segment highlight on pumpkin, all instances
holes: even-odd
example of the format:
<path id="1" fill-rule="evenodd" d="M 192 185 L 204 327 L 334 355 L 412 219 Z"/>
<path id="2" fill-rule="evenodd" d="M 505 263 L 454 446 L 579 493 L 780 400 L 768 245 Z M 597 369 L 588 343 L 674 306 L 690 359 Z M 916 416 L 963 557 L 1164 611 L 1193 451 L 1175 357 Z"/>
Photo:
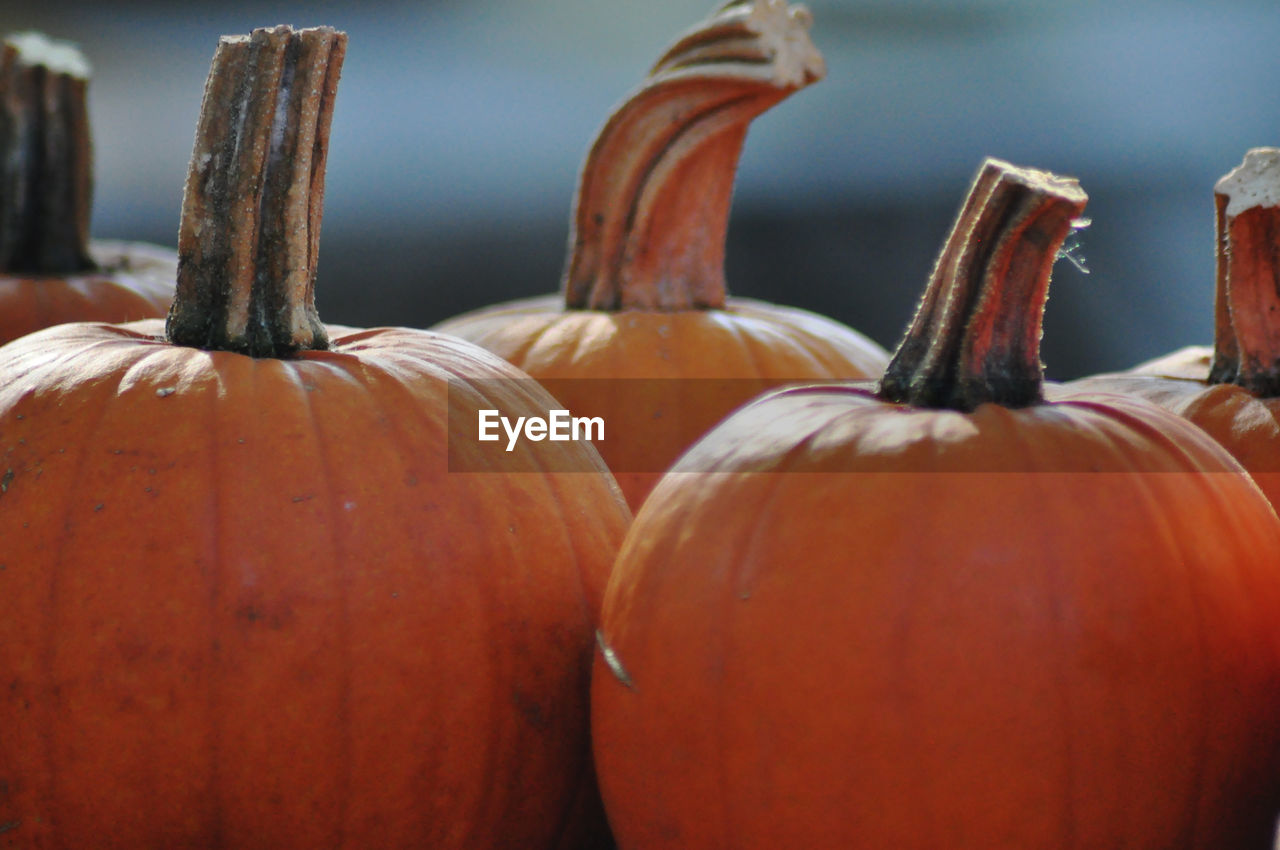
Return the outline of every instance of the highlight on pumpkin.
<path id="1" fill-rule="evenodd" d="M 825 62 L 808 35 L 812 17 L 804 6 L 790 6 L 784 0 L 741 0 L 729 4 L 676 41 L 660 58 L 638 90 L 614 111 L 595 139 L 582 169 L 571 221 L 570 252 L 562 283 L 567 308 L 676 310 L 725 306 L 724 247 L 735 173 L 749 122 L 785 97 L 825 76 Z"/>
<path id="2" fill-rule="evenodd" d="M 165 329 L 170 342 L 197 347 L 241 352 L 256 357 L 283 357 L 296 351 L 325 349 L 329 341 L 314 304 L 314 285 L 323 201 L 323 182 L 333 104 L 346 46 L 346 34 L 327 27 L 296 30 L 280 26 L 254 30 L 250 36 L 227 36 L 219 42 L 206 87 L 182 208 L 177 290 Z"/>

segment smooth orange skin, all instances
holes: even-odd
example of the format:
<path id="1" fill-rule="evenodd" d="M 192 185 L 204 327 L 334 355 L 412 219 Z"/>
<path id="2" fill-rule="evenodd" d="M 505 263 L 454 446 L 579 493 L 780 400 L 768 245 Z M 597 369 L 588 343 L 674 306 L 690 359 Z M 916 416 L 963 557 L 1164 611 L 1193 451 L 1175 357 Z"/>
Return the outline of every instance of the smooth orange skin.
<path id="1" fill-rule="evenodd" d="M 1114 393 L 1142 398 L 1188 420 L 1207 432 L 1236 458 L 1250 473 L 1273 504 L 1280 510 L 1280 398 L 1260 398 L 1240 387 L 1229 384 L 1209 384 L 1207 379 L 1213 355 L 1212 347 L 1191 346 L 1142 364 L 1126 372 L 1093 376 L 1069 383 L 1067 387 L 1082 391 Z"/>
<path id="2" fill-rule="evenodd" d="M 576 827 L 570 807 L 589 808 L 592 795 L 587 725 L 590 658 L 599 595 L 630 515 L 599 457 L 583 444 L 521 444 L 504 472 L 448 472 L 448 441 L 474 442 L 475 403 L 522 409 L 552 401 L 501 360 L 453 338 L 411 330 L 332 331 L 334 349 L 277 361 L 177 347 L 156 339 L 162 322 L 118 326 L 74 324 L 46 330 L 0 348 L 0 809 L 0 845 L 30 848 L 477 848 L 562 846 Z M 488 379 L 489 395 L 444 392 L 447 378 Z M 554 476 L 539 470 L 550 463 L 581 472 Z M 450 431 L 449 404 L 466 427 Z"/>
<path id="3" fill-rule="evenodd" d="M 617 311 L 564 310 L 561 296 L 543 296 L 499 305 L 450 319 L 433 328 L 479 344 L 549 385 L 552 392 L 576 416 L 599 416 L 605 421 L 605 440 L 595 443 L 618 481 L 632 509 L 637 510 L 659 478 L 687 448 L 733 410 L 763 392 L 789 382 L 877 378 L 888 363 L 888 354 L 874 342 L 848 327 L 814 313 L 748 299 L 729 299 L 725 310 Z M 695 379 L 730 379 L 722 383 Z M 575 379 L 601 379 L 588 384 Z"/>
<path id="4" fill-rule="evenodd" d="M 985 404 L 971 414 L 890 406 L 854 389 L 810 388 L 776 392 L 738 412 L 695 446 L 657 486 L 627 535 L 605 597 L 601 640 L 618 663 L 597 652 L 592 698 L 594 752 L 606 809 L 622 850 L 812 847 L 923 850 L 974 848 L 1271 848 L 1280 769 L 1280 523 L 1256 487 L 1218 446 L 1181 420 L 1142 402 L 1094 397 L 1012 411 Z"/>
<path id="5" fill-rule="evenodd" d="M 91 253 L 103 271 L 56 277 L 0 274 L 0 345 L 46 327 L 69 322 L 122 322 L 165 317 L 172 299 L 176 277 L 177 255 L 170 250 L 140 243 L 97 241 L 90 244 Z"/>

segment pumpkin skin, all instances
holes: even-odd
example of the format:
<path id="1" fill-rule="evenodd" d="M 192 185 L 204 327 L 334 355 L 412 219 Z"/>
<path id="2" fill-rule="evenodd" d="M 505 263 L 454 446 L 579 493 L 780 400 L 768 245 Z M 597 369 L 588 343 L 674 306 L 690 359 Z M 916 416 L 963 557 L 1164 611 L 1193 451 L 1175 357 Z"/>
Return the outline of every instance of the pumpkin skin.
<path id="1" fill-rule="evenodd" d="M 462 341 L 421 331 L 386 329 L 334 335 L 333 349 L 279 361 L 174 346 L 157 339 L 159 321 L 120 326 L 69 324 L 0 347 L 0 482 L 0 595 L 7 609 L 0 623 L 0 822 L 19 824 L 8 837 L 24 846 L 100 847 L 104 828 L 120 847 L 554 847 L 574 795 L 591 792 L 586 699 L 595 614 L 606 576 L 629 516 L 601 461 L 583 444 L 521 444 L 504 471 L 449 473 L 446 451 L 474 444 L 474 406 L 522 412 L 554 403 L 509 365 Z M 448 391 L 449 381 L 483 381 L 474 392 Z M 586 474 L 542 474 L 540 466 L 569 467 Z"/>
<path id="2" fill-rule="evenodd" d="M 561 297 L 534 298 L 480 310 L 439 323 L 434 329 L 477 342 L 545 383 L 574 415 L 602 418 L 606 438 L 596 443 L 634 510 L 678 455 L 725 415 L 764 390 L 790 381 L 875 378 L 888 362 L 887 352 L 867 337 L 839 323 L 802 310 L 728 297 L 724 273 L 724 248 L 735 170 L 750 121 L 791 93 L 822 78 L 826 66 L 809 39 L 810 18 L 806 9 L 777 0 L 742 0 L 727 4 L 682 36 L 661 57 L 641 86 L 609 116 L 586 157 L 576 193 Z"/>
<path id="3" fill-rule="evenodd" d="M 594 748 L 602 793 L 620 847 L 1169 848 L 1269 847 L 1277 801 L 1276 722 L 1280 710 L 1276 523 L 1261 495 L 1218 446 L 1188 424 L 1139 401 L 1085 396 L 1012 412 L 990 404 L 968 414 L 890 406 L 857 389 L 803 388 L 773 394 L 734 414 L 690 451 L 655 489 L 627 535 L 606 594 L 601 638 L 631 683 L 628 688 L 598 652 L 592 698 Z"/>
<path id="4" fill-rule="evenodd" d="M 171 250 L 146 244 L 101 240 L 90 243 L 90 251 L 99 267 L 97 271 L 60 275 L 0 274 L 0 344 L 49 326 L 73 321 L 119 323 L 150 318 L 163 318 L 172 300 L 178 256 Z"/>
<path id="5" fill-rule="evenodd" d="M 1280 505 L 1280 397 L 1261 397 L 1242 387 L 1229 383 L 1210 383 L 1208 378 L 1214 350 L 1207 346 L 1189 346 L 1165 356 L 1140 364 L 1125 372 L 1092 376 L 1071 382 L 1066 386 L 1082 391 L 1126 395 L 1144 399 L 1188 420 L 1205 431 L 1232 454 L 1251 474 L 1273 505 Z"/>
<path id="6" fill-rule="evenodd" d="M 559 296 L 546 296 L 500 305 L 452 319 L 434 328 L 476 343 L 537 378 L 575 415 L 601 417 L 606 425 L 605 440 L 595 442 L 633 509 L 637 509 L 667 466 L 728 413 L 763 392 L 787 382 L 871 376 L 882 371 L 887 358 L 880 346 L 842 325 L 817 314 L 749 299 L 731 298 L 724 309 L 675 311 L 566 311 Z"/>
<path id="7" fill-rule="evenodd" d="M 1269 848 L 1280 802 L 1280 632 L 1280 521 L 1244 470 L 1202 430 L 1146 402 L 1114 396 L 1041 392 L 1040 318 L 1054 256 L 1086 200 L 1074 182 L 988 160 L 946 245 L 920 310 L 878 387 L 814 386 L 776 391 L 734 413 L 687 452 L 655 488 L 628 532 L 606 592 L 592 694 L 593 745 L 602 795 L 620 848 L 774 848 Z"/>

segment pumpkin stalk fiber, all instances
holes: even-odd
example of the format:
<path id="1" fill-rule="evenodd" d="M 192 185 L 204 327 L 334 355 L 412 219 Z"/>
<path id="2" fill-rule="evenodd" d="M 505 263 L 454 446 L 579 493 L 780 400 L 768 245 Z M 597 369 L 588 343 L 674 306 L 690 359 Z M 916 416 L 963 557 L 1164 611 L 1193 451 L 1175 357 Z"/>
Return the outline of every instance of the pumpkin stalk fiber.
<path id="1" fill-rule="evenodd" d="M 1050 274 L 1063 242 L 1079 222 L 1088 197 L 1074 180 L 988 158 L 980 170 L 942 252 L 915 317 L 879 385 L 878 396 L 885 401 L 923 407 L 971 412 L 985 402 L 1018 409 L 1042 402 L 1043 368 L 1039 358 L 1042 321 Z"/>
<path id="2" fill-rule="evenodd" d="M 1217 255 L 1214 353 L 1208 379 L 1211 384 L 1234 384 L 1261 398 L 1280 397 L 1280 312 L 1280 262 L 1275 247 L 1280 237 L 1280 148 L 1259 148 L 1248 151 L 1242 164 L 1222 178 L 1215 187 Z"/>
<path id="3" fill-rule="evenodd" d="M 179 258 L 176 295 L 166 323 L 166 337 L 174 344 L 246 354 L 255 357 L 286 357 L 298 351 L 327 349 L 329 340 L 314 305 L 314 284 L 323 199 L 323 181 L 334 98 L 346 46 L 346 35 L 327 27 L 297 30 L 282 26 L 256 30 L 249 36 L 227 36 L 219 41 L 206 87 L 184 196 L 179 236 Z"/>
<path id="4" fill-rule="evenodd" d="M 574 204 L 569 256 L 561 284 L 567 309 L 605 310 L 636 309 L 671 311 L 725 307 L 724 249 L 735 173 L 749 122 L 787 96 L 825 76 L 825 62 L 808 37 L 812 17 L 803 6 L 790 7 L 782 0 L 740 0 L 730 3 L 683 37 L 658 61 L 641 87 L 613 113 L 587 155 Z"/>
<path id="5" fill-rule="evenodd" d="M 87 105 L 88 63 L 74 46 L 49 40 L 34 32 L 7 37 L 0 60 L 0 273 L 58 276 L 95 270 L 96 266 L 89 253 L 89 230 L 92 199 L 92 157 Z"/>

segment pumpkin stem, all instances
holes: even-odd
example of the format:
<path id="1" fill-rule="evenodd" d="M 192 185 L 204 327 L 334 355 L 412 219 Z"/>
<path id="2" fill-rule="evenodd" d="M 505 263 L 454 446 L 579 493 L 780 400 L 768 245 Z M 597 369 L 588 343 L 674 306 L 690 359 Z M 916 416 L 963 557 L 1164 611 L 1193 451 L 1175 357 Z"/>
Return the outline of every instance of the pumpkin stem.
<path id="1" fill-rule="evenodd" d="M 1280 241 L 1280 148 L 1258 148 L 1248 151 L 1242 164 L 1221 179 L 1215 187 L 1217 259 L 1216 286 L 1215 349 L 1209 379 L 1211 383 L 1233 383 L 1260 397 L 1280 397 L 1280 258 L 1276 251 Z"/>
<path id="2" fill-rule="evenodd" d="M 923 299 L 880 384 L 879 396 L 886 401 L 969 412 L 986 402 L 1009 407 L 1024 407 L 1040 402 L 1043 371 L 1039 358 L 1039 346 L 1050 273 L 1060 248 L 1086 206 L 1087 197 L 1074 180 L 988 158 L 982 166 L 940 256 Z"/>
<path id="3" fill-rule="evenodd" d="M 784 0 L 739 0 L 725 4 L 714 15 L 679 39 L 656 64 L 640 88 L 612 113 L 593 143 L 582 170 L 571 221 L 570 250 L 562 283 L 567 308 L 675 310 L 722 307 L 725 301 L 724 248 L 734 177 L 749 121 L 795 91 L 824 76 L 824 60 L 807 36 L 812 19 L 804 6 L 788 6 Z"/>
<path id="4" fill-rule="evenodd" d="M 95 269 L 88 247 L 92 194 L 91 142 L 86 102 L 89 67 L 82 54 L 71 44 L 52 41 L 37 33 L 24 33 L 6 38 L 0 63 L 0 270 L 8 273 L 59 276 Z"/>
<path id="5" fill-rule="evenodd" d="M 328 27 L 298 30 L 279 26 L 254 30 L 250 36 L 225 36 L 219 42 L 206 86 L 183 201 L 178 249 L 179 257 L 176 293 L 165 328 L 169 341 L 179 345 L 243 353 L 255 357 L 282 357 L 298 351 L 326 349 L 329 341 L 314 304 L 314 285 L 323 200 L 323 181 L 333 103 L 348 37 Z"/>

